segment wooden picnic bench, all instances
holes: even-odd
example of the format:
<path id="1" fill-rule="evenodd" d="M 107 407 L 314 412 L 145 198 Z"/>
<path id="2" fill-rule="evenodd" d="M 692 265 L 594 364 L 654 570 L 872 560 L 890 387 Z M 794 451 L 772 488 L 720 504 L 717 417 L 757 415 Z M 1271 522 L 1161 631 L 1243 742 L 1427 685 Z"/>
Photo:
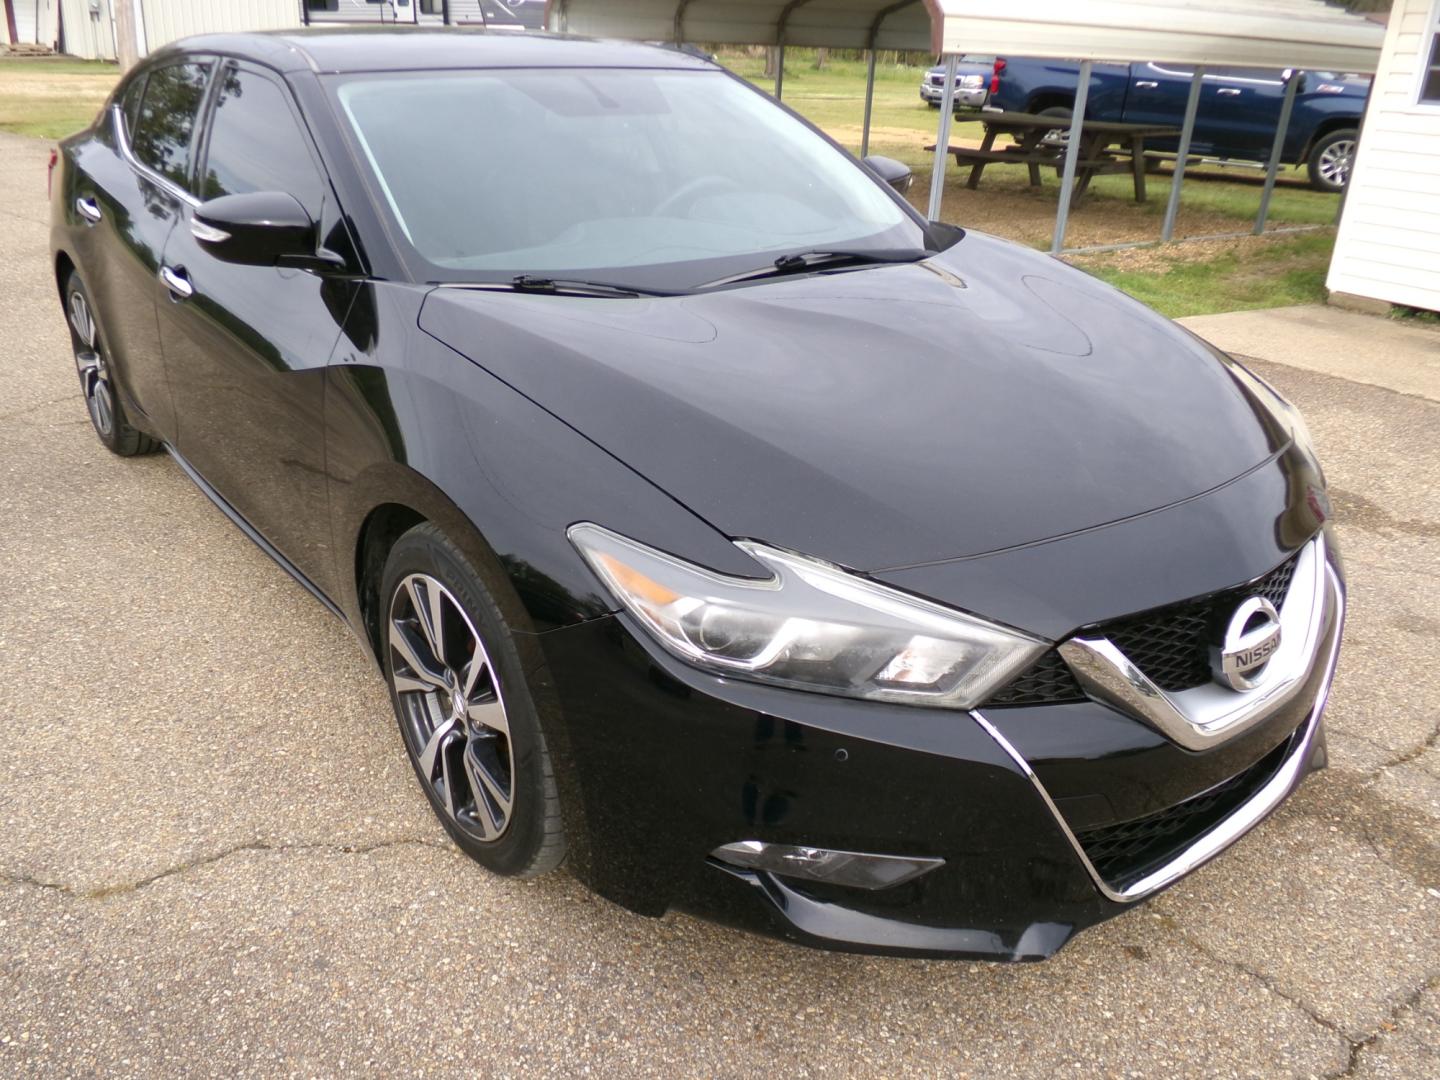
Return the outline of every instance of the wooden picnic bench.
<path id="1" fill-rule="evenodd" d="M 1014 112 L 984 112 L 956 115 L 954 123 L 983 122 L 986 131 L 979 148 L 950 145 L 946 151 L 955 157 L 958 165 L 971 164 L 968 188 L 976 189 L 987 165 L 999 163 L 1026 164 L 1031 187 L 1041 186 L 1040 168 L 1055 168 L 1058 176 L 1063 176 L 1068 121 L 1062 117 Z M 1145 139 L 1179 136 L 1179 129 L 1170 126 L 1087 120 L 1082 126 L 1076 164 L 1074 197 L 1083 195 L 1095 175 L 1131 172 L 1136 202 L 1147 201 Z M 999 135 L 1008 135 L 1014 142 L 996 150 L 995 141 Z"/>

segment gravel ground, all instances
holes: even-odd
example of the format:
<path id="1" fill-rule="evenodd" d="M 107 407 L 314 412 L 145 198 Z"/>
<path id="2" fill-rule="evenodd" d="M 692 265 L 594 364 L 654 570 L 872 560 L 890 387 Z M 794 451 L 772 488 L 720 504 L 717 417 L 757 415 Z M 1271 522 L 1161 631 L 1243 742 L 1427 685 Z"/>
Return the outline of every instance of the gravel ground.
<path id="1" fill-rule="evenodd" d="M 1440 763 L 1436 640 L 1440 633 L 1440 402 L 1274 363 L 1257 366 L 1304 408 L 1331 472 L 1352 586 L 1352 618 L 1329 716 L 1333 765 L 1230 853 L 1149 904 L 1086 934 L 1047 964 L 1014 967 L 824 955 L 674 916 L 647 921 L 594 898 L 563 874 L 523 884 L 488 877 L 446 843 L 415 785 L 379 683 L 347 632 L 242 537 L 164 456 L 122 462 L 99 447 L 83 414 L 46 258 L 45 143 L 0 135 L 0 650 L 0 941 L 0 1075 L 774 1075 L 1414 1077 L 1440 1075 Z"/>

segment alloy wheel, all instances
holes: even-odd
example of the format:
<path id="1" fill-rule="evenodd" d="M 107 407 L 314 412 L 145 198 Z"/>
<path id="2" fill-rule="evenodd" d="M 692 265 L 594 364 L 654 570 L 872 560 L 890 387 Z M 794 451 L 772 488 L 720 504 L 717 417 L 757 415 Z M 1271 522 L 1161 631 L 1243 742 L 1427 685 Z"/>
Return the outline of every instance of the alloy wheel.
<path id="1" fill-rule="evenodd" d="M 1346 185 L 1351 169 L 1356 148 L 1356 140 L 1344 139 L 1335 141 L 1325 148 L 1318 161 L 1318 171 L 1322 180 L 1327 184 L 1340 188 Z"/>
<path id="2" fill-rule="evenodd" d="M 481 843 L 498 840 L 508 829 L 513 815 L 515 770 L 506 709 L 494 667 L 474 625 L 452 593 L 434 577 L 417 573 L 402 579 L 391 600 L 388 624 L 391 681 L 399 706 L 401 726 L 420 775 L 435 803 L 459 829 Z"/>
<path id="3" fill-rule="evenodd" d="M 75 361 L 86 403 L 94 427 L 102 437 L 110 437 L 114 430 L 114 401 L 109 379 L 109 369 L 97 325 L 84 294 L 73 290 L 68 299 L 69 320 L 72 331 Z"/>

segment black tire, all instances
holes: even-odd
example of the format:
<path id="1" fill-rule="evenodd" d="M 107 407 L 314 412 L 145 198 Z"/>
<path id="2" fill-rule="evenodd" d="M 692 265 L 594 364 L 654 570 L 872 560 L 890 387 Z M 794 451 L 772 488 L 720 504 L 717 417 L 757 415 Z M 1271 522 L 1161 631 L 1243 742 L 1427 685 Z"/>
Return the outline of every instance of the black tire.
<path id="1" fill-rule="evenodd" d="M 131 424 L 113 380 L 113 367 L 104 332 L 82 279 L 77 271 L 72 271 L 65 282 L 64 308 L 72 342 L 72 350 L 87 410 L 97 437 L 112 453 L 124 457 L 149 453 L 159 449 L 160 443 Z"/>
<path id="2" fill-rule="evenodd" d="M 1359 137 L 1359 130 L 1346 128 L 1328 132 L 1319 138 L 1312 147 L 1307 160 L 1308 181 L 1313 189 L 1338 194 L 1344 190 L 1352 170 Z"/>
<path id="3" fill-rule="evenodd" d="M 483 580 L 461 551 L 434 525 L 427 523 L 412 528 L 395 543 L 386 560 L 380 590 L 382 665 L 405 748 L 434 812 L 459 847 L 487 869 L 502 876 L 533 877 L 556 868 L 564 858 L 565 846 L 558 793 L 550 758 L 534 702 L 508 624 Z M 436 652 L 425 621 L 429 610 L 440 610 L 440 651 L 449 691 L 437 688 Z M 479 673 L 464 687 L 470 665 Z M 441 591 L 428 592 L 433 581 Z"/>

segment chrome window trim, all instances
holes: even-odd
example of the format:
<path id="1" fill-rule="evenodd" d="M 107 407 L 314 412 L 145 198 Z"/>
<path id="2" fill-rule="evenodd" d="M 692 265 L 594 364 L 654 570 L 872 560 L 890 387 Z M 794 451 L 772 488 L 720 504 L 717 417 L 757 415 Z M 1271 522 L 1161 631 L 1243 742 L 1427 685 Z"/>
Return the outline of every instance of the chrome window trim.
<path id="1" fill-rule="evenodd" d="M 1202 835 L 1170 861 L 1123 889 L 1113 888 L 1096 869 L 1043 784 L 1024 757 L 979 710 L 972 710 L 971 717 L 988 733 L 1030 781 L 1098 890 L 1110 900 L 1121 903 L 1134 903 L 1166 887 L 1215 857 L 1268 816 L 1300 784 L 1310 759 L 1333 678 L 1343 629 L 1344 591 L 1337 574 L 1328 564 L 1323 564 L 1328 603 L 1322 605 L 1333 614 L 1321 685 L 1315 702 L 1303 726 L 1303 734 L 1273 777 L 1223 821 Z"/>
<path id="2" fill-rule="evenodd" d="M 1058 645 L 1058 651 L 1090 697 L 1138 718 L 1187 750 L 1202 751 L 1254 727 L 1292 700 L 1308 680 L 1317 661 L 1327 606 L 1325 541 L 1322 535 L 1309 542 L 1300 552 L 1288 594 L 1280 608 L 1281 642 L 1254 689 L 1238 692 L 1216 682 L 1170 694 L 1158 688 L 1110 639 L 1077 637 Z"/>
<path id="3" fill-rule="evenodd" d="M 128 123 L 121 105 L 117 103 L 111 105 L 111 117 L 116 143 L 122 158 L 133 170 L 166 193 L 188 205 L 193 209 L 201 205 L 200 200 L 167 178 L 155 172 L 136 158 L 130 146 L 129 139 Z"/>

